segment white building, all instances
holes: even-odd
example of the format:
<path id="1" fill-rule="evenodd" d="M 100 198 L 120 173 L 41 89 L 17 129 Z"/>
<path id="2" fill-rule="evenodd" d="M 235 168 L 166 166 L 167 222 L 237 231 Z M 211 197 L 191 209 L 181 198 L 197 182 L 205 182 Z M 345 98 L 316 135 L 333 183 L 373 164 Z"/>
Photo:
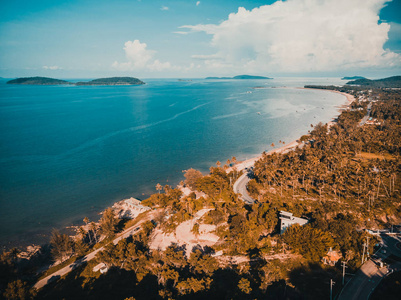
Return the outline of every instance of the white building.
<path id="1" fill-rule="evenodd" d="M 118 218 L 127 219 L 131 219 L 135 218 L 140 214 L 149 210 L 152 208 L 142 205 L 140 200 L 139 200 L 132 197 L 131 198 L 115 203 L 113 206 L 115 213 L 118 217 Z"/>
<path id="2" fill-rule="evenodd" d="M 142 212 L 150 210 L 150 208 L 141 204 L 141 201 L 132 197 L 123 201 L 125 202 L 125 203 L 129 208 L 137 210 L 140 212 Z"/>
<path id="3" fill-rule="evenodd" d="M 100 271 L 101 273 L 102 274 L 107 273 L 108 269 L 106 265 L 103 263 L 99 263 L 99 264 L 93 267 L 93 272 L 97 272 Z"/>
<path id="4" fill-rule="evenodd" d="M 297 217 L 294 217 L 292 213 L 287 212 L 283 211 L 280 211 L 279 220 L 280 218 L 280 234 L 283 234 L 285 230 L 289 227 L 294 224 L 304 225 L 308 223 L 308 220 L 306 219 L 301 218 Z"/>

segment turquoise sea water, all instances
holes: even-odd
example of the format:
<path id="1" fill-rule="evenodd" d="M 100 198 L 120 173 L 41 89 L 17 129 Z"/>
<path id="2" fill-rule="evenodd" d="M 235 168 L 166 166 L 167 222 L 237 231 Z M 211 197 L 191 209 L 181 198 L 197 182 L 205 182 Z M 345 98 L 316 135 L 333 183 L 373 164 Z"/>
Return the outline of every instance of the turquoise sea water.
<path id="1" fill-rule="evenodd" d="M 181 171 L 192 167 L 206 172 L 218 160 L 224 163 L 233 156 L 240 160 L 252 157 L 270 148 L 271 143 L 278 145 L 279 140 L 290 142 L 311 129 L 310 125 L 328 121 L 337 114 L 337 106 L 345 103 L 345 96 L 325 91 L 303 90 L 283 87 L 301 87 L 305 84 L 343 84 L 339 79 L 282 78 L 271 80 L 195 80 L 183 82 L 175 79 L 145 80 L 148 84 L 140 86 L 37 86 L 7 85 L 0 80 L 0 246 L 45 242 L 51 229 L 82 223 L 84 216 L 96 219 L 100 211 L 114 202 L 131 196 L 143 199 L 154 192 L 156 183 L 175 185 L 183 178 Z M 261 85 L 264 89 L 253 89 Z"/>

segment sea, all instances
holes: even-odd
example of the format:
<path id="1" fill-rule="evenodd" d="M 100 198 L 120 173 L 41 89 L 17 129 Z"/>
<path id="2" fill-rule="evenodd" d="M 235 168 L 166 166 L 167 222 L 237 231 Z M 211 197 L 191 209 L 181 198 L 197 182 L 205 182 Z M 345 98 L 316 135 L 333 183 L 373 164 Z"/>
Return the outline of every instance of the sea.
<path id="1" fill-rule="evenodd" d="M 250 158 L 272 149 L 272 143 L 278 146 L 292 141 L 311 130 L 311 126 L 320 122 L 326 123 L 339 114 L 339 106 L 347 102 L 343 95 L 321 90 L 298 89 L 306 84 L 343 85 L 344 81 L 337 78 L 278 78 L 268 80 L 144 79 L 146 85 L 134 86 L 55 86 L 9 85 L 4 79 L 0 80 L 0 247 L 5 248 L 47 243 L 52 230 L 83 224 L 83 217 L 98 221 L 100 212 L 117 201 L 133 197 L 143 200 L 156 191 L 156 184 L 175 186 L 184 179 L 183 171 L 193 167 L 205 173 L 218 161 L 223 163 L 235 156 L 238 161 Z"/>

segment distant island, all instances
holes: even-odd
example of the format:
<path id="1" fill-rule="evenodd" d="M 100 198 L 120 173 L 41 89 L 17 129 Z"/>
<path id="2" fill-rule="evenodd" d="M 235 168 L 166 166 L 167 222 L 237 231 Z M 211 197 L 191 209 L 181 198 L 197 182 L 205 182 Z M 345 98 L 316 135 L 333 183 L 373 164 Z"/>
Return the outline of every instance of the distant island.
<path id="1" fill-rule="evenodd" d="M 119 77 L 103 78 L 97 79 L 87 82 L 80 82 L 74 83 L 67 81 L 58 79 L 43 77 L 27 77 L 25 78 L 19 78 L 8 81 L 7 84 L 13 84 L 36 85 L 75 85 L 79 86 L 86 85 L 138 85 L 145 84 L 144 82 L 136 78 L 130 77 Z"/>
<path id="2" fill-rule="evenodd" d="M 24 78 L 19 78 L 8 81 L 7 84 L 15 84 L 34 85 L 70 85 L 73 83 L 63 80 L 56 79 L 44 77 L 26 77 Z"/>
<path id="3" fill-rule="evenodd" d="M 349 85 L 357 85 L 366 87 L 377 88 L 401 88 L 401 76 L 393 76 L 387 78 L 375 80 L 365 79 L 360 79 L 352 81 L 347 82 L 346 84 Z"/>
<path id="4" fill-rule="evenodd" d="M 207 77 L 204 79 L 274 79 L 272 78 L 262 76 L 244 75 L 236 75 L 238 76 L 230 77 Z"/>
<path id="5" fill-rule="evenodd" d="M 103 78 L 97 79 L 87 82 L 77 82 L 76 84 L 77 86 L 88 85 L 138 85 L 145 84 L 144 82 L 136 78 L 130 77 L 112 77 L 110 78 Z"/>
<path id="6" fill-rule="evenodd" d="M 353 76 L 349 77 L 342 77 L 341 80 L 353 80 L 362 79 L 366 79 L 365 77 L 359 76 Z"/>

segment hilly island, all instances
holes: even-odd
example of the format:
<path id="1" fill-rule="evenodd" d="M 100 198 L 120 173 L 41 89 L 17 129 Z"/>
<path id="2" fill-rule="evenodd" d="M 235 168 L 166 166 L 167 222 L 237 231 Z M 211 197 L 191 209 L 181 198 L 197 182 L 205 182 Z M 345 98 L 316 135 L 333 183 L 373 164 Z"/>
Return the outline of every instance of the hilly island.
<path id="1" fill-rule="evenodd" d="M 43 77 L 27 77 L 25 78 L 19 78 L 8 81 L 7 84 L 13 84 L 36 85 L 75 85 L 79 86 L 84 85 L 138 85 L 145 84 L 144 82 L 136 78 L 132 77 L 119 77 L 103 78 L 97 79 L 87 82 L 81 82 L 73 83 L 68 81 L 51 78 Z"/>
<path id="2" fill-rule="evenodd" d="M 70 85 L 73 83 L 63 80 L 56 79 L 44 77 L 40 77 L 36 76 L 38 77 L 31 77 L 19 78 L 8 81 L 7 84 L 14 84 L 33 85 Z"/>

